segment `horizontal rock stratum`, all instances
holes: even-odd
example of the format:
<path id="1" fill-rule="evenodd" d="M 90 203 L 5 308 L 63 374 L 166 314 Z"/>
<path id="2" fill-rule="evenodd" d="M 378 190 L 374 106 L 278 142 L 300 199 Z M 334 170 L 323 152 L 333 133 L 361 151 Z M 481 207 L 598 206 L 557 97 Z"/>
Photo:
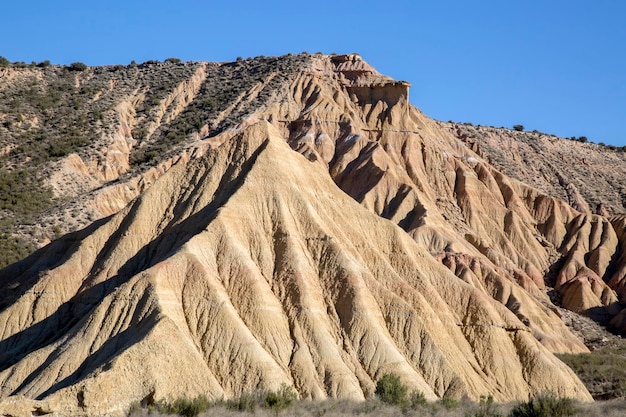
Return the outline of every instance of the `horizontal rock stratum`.
<path id="1" fill-rule="evenodd" d="M 588 351 L 564 324 L 547 291 L 554 287 L 566 308 L 611 320 L 618 328 L 624 321 L 619 302 L 624 294 L 626 217 L 583 213 L 566 202 L 504 175 L 446 127 L 426 117 L 408 102 L 409 85 L 381 75 L 357 55 L 327 56 L 297 56 L 297 65 L 276 84 L 274 67 L 226 107 L 215 110 L 156 164 L 129 172 L 129 154 L 143 143 L 134 139 L 141 84 L 115 108 L 118 123 L 102 158 L 112 155 L 119 164 L 105 175 L 82 151 L 53 162 L 63 170 L 49 181 L 63 190 L 63 181 L 82 181 L 73 198 L 98 220 L 53 241 L 25 259 L 0 271 L 0 411 L 27 414 L 38 408 L 65 414 L 123 414 L 133 401 L 205 394 L 212 398 L 231 398 L 250 391 L 275 389 L 284 383 L 293 386 L 301 398 L 320 399 L 330 397 L 361 399 L 372 396 L 377 378 L 392 371 L 429 398 L 491 395 L 502 402 L 547 391 L 581 400 L 592 400 L 579 379 L 552 353 Z M 203 96 L 214 64 L 200 64 L 167 100 L 142 134 L 148 138 L 194 106 L 214 106 Z M 237 76 L 244 77 L 245 62 L 220 65 L 242 66 Z M 271 62 L 289 62 L 295 58 L 286 56 Z M 64 216 L 61 206 L 54 216 Z"/>

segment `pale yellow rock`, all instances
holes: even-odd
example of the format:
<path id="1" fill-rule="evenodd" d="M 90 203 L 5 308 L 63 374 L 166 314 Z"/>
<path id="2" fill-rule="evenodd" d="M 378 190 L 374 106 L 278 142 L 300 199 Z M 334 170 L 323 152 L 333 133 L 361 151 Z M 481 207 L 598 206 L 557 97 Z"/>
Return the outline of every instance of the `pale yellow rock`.
<path id="1" fill-rule="evenodd" d="M 272 126 L 260 121 L 200 159 L 172 168 L 132 204 L 73 243 L 70 236 L 52 245 L 30 269 L 13 276 L 21 285 L 3 290 L 14 302 L 0 314 L 4 369 L 0 374 L 1 397 L 21 395 L 45 400 L 50 408 L 70 414 L 91 413 L 120 414 L 132 402 L 153 394 L 158 398 L 205 393 L 214 398 L 235 396 L 247 391 L 278 388 L 283 382 L 294 386 L 303 398 L 338 397 L 360 399 L 372 395 L 376 379 L 386 372 L 397 372 L 410 387 L 423 391 L 429 400 L 448 395 L 477 397 L 491 393 L 498 400 L 524 399 L 551 386 L 560 394 L 588 400 L 590 396 L 571 371 L 542 346 L 524 323 L 489 293 L 457 278 L 397 226 L 367 210 L 335 186 L 323 162 L 312 162 L 292 151 Z M 53 268 L 52 254 L 62 245 L 73 246 L 63 263 Z M 45 276 L 28 278 L 37 270 L 46 270 Z"/>

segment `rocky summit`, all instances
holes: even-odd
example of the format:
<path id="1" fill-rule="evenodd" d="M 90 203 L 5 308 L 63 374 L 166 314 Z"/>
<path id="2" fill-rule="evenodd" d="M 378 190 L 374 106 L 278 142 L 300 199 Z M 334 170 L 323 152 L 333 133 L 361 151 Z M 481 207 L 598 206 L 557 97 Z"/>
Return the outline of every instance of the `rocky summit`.
<path id="1" fill-rule="evenodd" d="M 88 67 L 0 68 L 0 144 L 4 269 L 0 270 L 0 412 L 16 415 L 39 413 L 123 415 L 134 402 L 203 394 L 211 398 L 232 398 L 247 392 L 292 386 L 302 399 L 336 397 L 360 400 L 372 396 L 379 377 L 395 372 L 410 388 L 423 392 L 427 399 L 492 396 L 497 401 L 521 400 L 545 391 L 585 401 L 593 399 L 575 374 L 554 354 L 588 352 L 586 344 L 565 325 L 562 307 L 619 331 L 626 332 L 626 227 L 624 179 L 626 152 L 535 133 L 443 123 L 428 118 L 409 102 L 410 84 L 380 74 L 358 55 L 303 54 L 219 63 L 148 62 L 135 66 Z"/>

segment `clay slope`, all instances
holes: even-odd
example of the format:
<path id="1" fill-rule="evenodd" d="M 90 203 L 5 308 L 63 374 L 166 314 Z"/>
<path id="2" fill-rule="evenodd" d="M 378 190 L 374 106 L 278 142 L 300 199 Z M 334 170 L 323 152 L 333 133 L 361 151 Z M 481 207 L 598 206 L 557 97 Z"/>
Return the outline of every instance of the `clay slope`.
<path id="1" fill-rule="evenodd" d="M 607 216 L 626 212 L 626 185 L 623 180 L 624 173 L 626 169 L 626 148 L 618 148 L 602 144 L 586 143 L 586 139 L 565 139 L 535 131 L 525 132 L 508 129 L 460 124 L 442 123 L 442 127 L 449 129 L 468 146 L 472 148 L 497 168 L 506 174 L 554 196 L 562 199 L 581 212 L 601 214 Z"/>
<path id="2" fill-rule="evenodd" d="M 337 185 L 372 211 L 397 223 L 467 281 L 468 274 L 480 282 L 493 278 L 501 282 L 487 292 L 507 305 L 498 287 L 514 281 L 547 306 L 556 303 L 624 331 L 623 318 L 618 318 L 624 299 L 624 241 L 620 217 L 609 217 L 609 213 L 619 213 L 623 196 L 623 155 L 613 152 L 592 152 L 595 145 L 577 143 L 536 134 L 448 125 L 432 121 L 408 103 L 409 84 L 381 75 L 357 55 L 328 56 L 306 55 L 249 59 L 231 63 L 146 63 L 132 67 L 96 67 L 77 74 L 58 67 L 39 69 L 8 69 L 0 88 L 10 104 L 12 91 L 27 101 L 15 115 L 13 107 L 5 104 L 0 139 L 10 138 L 1 161 L 24 168 L 23 152 L 33 153 L 29 142 L 20 143 L 36 133 L 51 140 L 49 151 L 76 138 L 66 136 L 64 121 L 79 127 L 66 114 L 76 113 L 61 106 L 56 112 L 45 106 L 48 100 L 58 100 L 59 90 L 67 102 L 81 102 L 80 122 L 103 116 L 80 134 L 98 144 L 80 147 L 77 152 L 29 169 L 49 175 L 45 180 L 59 204 L 46 208 L 46 196 L 11 195 L 9 200 L 24 198 L 28 207 L 0 205 L 0 224 L 6 231 L 0 234 L 0 250 L 14 251 L 13 238 L 27 242 L 7 259 L 16 259 L 35 243 L 46 242 L 62 232 L 78 230 L 91 222 L 116 213 L 172 167 L 201 156 L 256 120 L 269 120 L 297 152 L 324 162 Z M 517 309 L 512 310 L 534 327 L 543 341 L 552 333 L 550 324 L 539 326 Z M 572 349 L 572 343 L 550 342 L 550 348 L 557 351 Z M 573 167 L 565 162 L 576 161 L 584 150 L 585 160 Z M 34 220 L 30 206 L 44 207 Z M 19 123 L 26 115 L 33 120 Z"/>
<path id="3" fill-rule="evenodd" d="M 292 85 L 293 100 L 304 105 L 281 108 L 276 112 L 286 112 L 289 123 L 283 128 L 292 147 L 311 159 L 323 161 L 339 187 L 370 210 L 395 222 L 464 280 L 474 282 L 537 330 L 538 338 L 549 344 L 550 326 L 536 324 L 526 309 L 529 304 L 516 295 L 514 301 L 505 297 L 510 282 L 515 282 L 526 290 L 523 297 L 534 296 L 549 306 L 554 300 L 571 310 L 584 314 L 624 331 L 622 323 L 623 282 L 625 278 L 623 220 L 620 216 L 610 218 L 581 211 L 566 202 L 505 175 L 472 150 L 466 147 L 464 141 L 425 116 L 408 102 L 408 84 L 382 77 L 371 67 L 365 68 L 359 56 L 342 56 L 318 61 L 311 71 L 302 74 Z M 552 288 L 557 289 L 551 301 L 545 294 Z M 562 352 L 563 346 L 555 343 L 550 348 Z"/>
<path id="4" fill-rule="evenodd" d="M 523 399 L 544 389 L 585 400 L 591 397 L 571 371 L 542 346 L 529 326 L 476 282 L 469 265 L 463 280 L 429 254 L 430 247 L 359 203 L 336 187 L 324 161 L 307 159 L 291 150 L 280 132 L 264 120 L 250 126 L 203 157 L 174 167 L 128 207 L 84 230 L 61 238 L 32 256 L 0 272 L 1 298 L 4 304 L 0 316 L 0 384 L 4 407 L 40 407 L 62 413 L 121 414 L 130 402 L 150 396 L 158 398 L 206 393 L 213 397 L 230 397 L 250 390 L 275 388 L 284 382 L 294 386 L 303 398 L 334 396 L 360 399 L 372 394 L 376 379 L 386 372 L 396 372 L 410 385 L 432 399 L 446 395 L 477 397 L 492 393 L 497 400 Z M 525 301 L 535 324 L 553 323 L 560 344 L 576 343 L 552 312 L 514 282 L 501 283 L 496 279 L 487 281 L 504 292 L 501 296 Z M 32 399 L 14 402 L 22 396 Z"/>

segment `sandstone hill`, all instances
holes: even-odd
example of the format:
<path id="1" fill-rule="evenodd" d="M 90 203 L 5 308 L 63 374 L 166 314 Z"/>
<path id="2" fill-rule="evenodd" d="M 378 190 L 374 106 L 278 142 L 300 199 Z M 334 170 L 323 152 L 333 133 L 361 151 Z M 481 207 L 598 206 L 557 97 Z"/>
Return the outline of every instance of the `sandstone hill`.
<path id="1" fill-rule="evenodd" d="M 328 56 L 307 54 L 220 64 L 167 62 L 72 71 L 68 68 L 5 69 L 0 80 L 5 105 L 0 116 L 4 181 L 13 184 L 2 207 L 6 247 L 22 254 L 29 246 L 49 243 L 25 259 L 0 270 L 0 410 L 26 414 L 38 409 L 71 414 L 91 413 L 122 414 L 132 401 L 203 393 L 216 398 L 291 384 L 302 398 L 340 397 L 361 399 L 372 395 L 378 377 L 392 371 L 429 398 L 492 395 L 498 400 L 524 399 L 546 389 L 587 401 L 592 398 L 576 376 L 553 354 L 587 352 L 586 344 L 566 327 L 560 306 L 625 331 L 626 323 L 621 303 L 626 295 L 626 219 L 618 199 L 607 202 L 607 211 L 592 210 L 594 185 L 573 184 L 582 198 L 565 200 L 552 179 L 526 184 L 532 173 L 506 174 L 507 164 L 497 165 L 494 159 L 515 158 L 515 151 L 492 152 L 454 126 L 430 120 L 408 102 L 409 84 L 381 75 L 357 55 Z M 593 173 L 610 162 L 588 149 L 588 175 L 562 173 L 563 178 L 593 180 Z M 626 164 L 623 153 L 609 155 L 615 173 Z M 492 149 L 526 146 L 504 137 Z M 610 192 L 621 193 L 618 174 L 607 175 L 614 187 Z M 35 104 L 56 90 L 54 106 Z M 548 155 L 541 166 L 555 165 Z M 75 99 L 74 111 L 63 106 Z"/>

